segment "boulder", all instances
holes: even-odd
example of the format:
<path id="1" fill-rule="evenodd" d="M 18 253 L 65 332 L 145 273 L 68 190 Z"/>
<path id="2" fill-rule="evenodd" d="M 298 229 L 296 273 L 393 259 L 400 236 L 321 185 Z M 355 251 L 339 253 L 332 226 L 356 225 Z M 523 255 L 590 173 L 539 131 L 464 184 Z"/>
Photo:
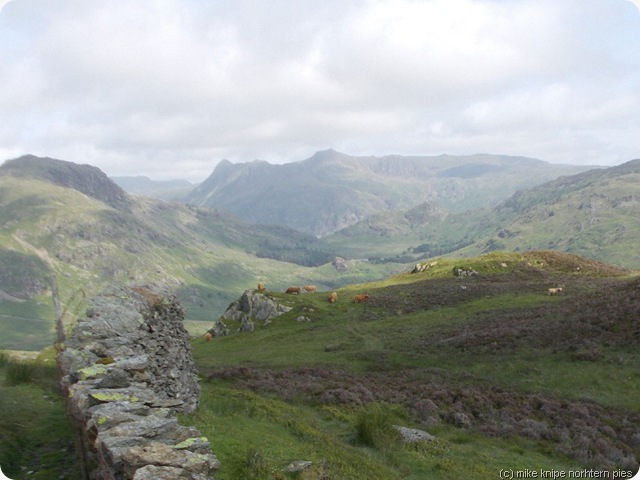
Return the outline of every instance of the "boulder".
<path id="1" fill-rule="evenodd" d="M 212 335 L 217 336 L 228 333 L 225 322 L 234 321 L 241 323 L 236 331 L 241 332 L 254 331 L 256 321 L 264 326 L 269 324 L 275 318 L 291 310 L 293 308 L 279 303 L 272 297 L 268 296 L 264 293 L 247 289 L 242 295 L 240 299 L 232 303 L 209 331 Z"/>
<path id="2" fill-rule="evenodd" d="M 417 429 L 410 428 L 394 425 L 394 427 L 401 435 L 403 439 L 406 443 L 416 443 L 420 441 L 431 441 L 435 440 L 435 437 L 427 432 Z"/>

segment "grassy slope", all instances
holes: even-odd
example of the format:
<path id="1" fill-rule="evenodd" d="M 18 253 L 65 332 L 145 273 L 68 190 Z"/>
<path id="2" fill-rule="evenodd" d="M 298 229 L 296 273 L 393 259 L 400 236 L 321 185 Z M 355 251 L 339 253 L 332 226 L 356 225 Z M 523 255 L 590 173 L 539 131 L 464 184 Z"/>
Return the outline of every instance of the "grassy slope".
<path id="1" fill-rule="evenodd" d="M 519 214 L 516 207 L 507 222 L 504 222 L 498 235 L 468 249 L 465 254 L 475 254 L 492 242 L 493 248 L 512 249 L 551 248 L 570 252 L 580 255 L 587 255 L 611 263 L 623 262 L 625 266 L 637 269 L 640 265 L 640 253 L 637 248 L 640 235 L 640 224 L 637 220 L 640 194 L 640 173 L 629 173 L 621 177 L 586 178 L 567 187 L 574 191 L 564 192 L 562 188 L 539 189 L 542 199 L 528 198 L 529 204 L 524 215 Z M 513 208 L 507 201 L 503 206 L 504 211 Z M 498 210 L 497 215 L 503 214 Z"/>
<path id="2" fill-rule="evenodd" d="M 66 416 L 62 400 L 58 397 L 55 367 L 53 359 L 44 355 L 35 360 L 12 360 L 0 352 L 0 464 L 2 471 L 7 477 L 15 480 L 27 478 L 45 480 L 56 478 L 65 478 L 71 480 L 82 478 L 79 464 L 75 460 L 75 444 L 73 429 Z"/>
<path id="3" fill-rule="evenodd" d="M 67 308 L 69 322 L 84 310 L 82 298 L 93 296 L 110 284 L 139 283 L 163 286 L 176 293 L 185 305 L 189 320 L 211 321 L 219 316 L 240 291 L 253 287 L 261 280 L 274 289 L 283 290 L 291 284 L 315 283 L 334 286 L 377 276 L 382 277 L 390 272 L 394 265 L 376 266 L 354 263 L 349 272 L 340 274 L 331 265 L 317 269 L 255 256 L 267 245 L 282 245 L 292 252 L 303 239 L 281 229 L 248 225 L 223 213 L 141 198 L 135 200 L 131 213 L 116 210 L 73 189 L 59 187 L 48 182 L 2 175 L 0 179 L 0 257 L 3 267 L 0 277 L 0 348 L 37 350 L 52 343 L 53 315 L 48 278 L 51 271 L 56 273 L 61 300 Z"/>
<path id="4" fill-rule="evenodd" d="M 299 478 L 497 478 L 500 468 L 529 469 L 629 468 L 637 465 L 640 452 L 635 427 L 640 421 L 640 405 L 637 394 L 640 387 L 637 314 L 640 307 L 639 279 L 600 263 L 553 252 L 521 254 L 496 253 L 466 261 L 441 259 L 423 274 L 403 274 L 381 282 L 338 289 L 338 304 L 328 304 L 324 293 L 289 296 L 271 293 L 295 309 L 255 332 L 195 342 L 193 351 L 204 378 L 201 408 L 193 421 L 209 437 L 223 464 L 219 479 L 244 478 L 289 478 L 280 470 L 293 459 L 314 460 L 314 466 Z M 389 422 L 426 429 L 438 437 L 435 443 L 404 447 L 389 432 Z M 455 265 L 478 270 L 479 276 L 459 280 L 450 273 Z M 363 418 L 381 418 L 368 427 L 374 440 L 362 441 Z M 368 304 L 351 304 L 352 295 L 366 290 L 372 297 Z M 548 296 L 546 289 L 564 284 L 563 296 Z M 311 322 L 295 321 L 300 314 L 309 317 Z"/>
<path id="5" fill-rule="evenodd" d="M 433 218 L 423 223 L 408 224 L 403 213 L 373 217 L 324 239 L 327 245 L 346 256 L 367 257 L 391 257 L 402 255 L 420 259 L 444 254 L 469 257 L 495 250 L 526 251 L 533 249 L 551 249 L 569 252 L 632 268 L 640 268 L 640 252 L 636 246 L 640 233 L 640 224 L 637 213 L 640 195 L 640 175 L 638 162 L 630 162 L 624 165 L 604 170 L 596 170 L 556 180 L 518 193 L 495 208 L 452 214 L 443 219 Z"/>

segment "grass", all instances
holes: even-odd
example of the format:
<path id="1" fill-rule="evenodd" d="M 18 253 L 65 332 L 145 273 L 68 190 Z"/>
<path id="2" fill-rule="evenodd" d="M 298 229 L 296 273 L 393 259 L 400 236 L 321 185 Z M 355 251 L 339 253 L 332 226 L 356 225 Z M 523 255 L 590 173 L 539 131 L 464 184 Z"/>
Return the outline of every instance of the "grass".
<path id="1" fill-rule="evenodd" d="M 0 315 L 0 349 L 23 350 L 39 350 L 53 343 L 54 316 L 52 307 L 37 300 L 28 300 L 21 303 L 0 300 L 2 308 Z"/>
<path id="2" fill-rule="evenodd" d="M 193 344 L 194 356 L 205 380 L 203 401 L 194 423 L 214 437 L 213 448 L 222 461 L 221 478 L 232 478 L 236 468 L 249 468 L 251 458 L 270 468 L 269 478 L 288 478 L 281 468 L 294 459 L 311 459 L 317 468 L 294 478 L 496 478 L 501 468 L 562 470 L 631 468 L 639 461 L 629 442 L 634 423 L 640 422 L 638 331 L 633 316 L 639 305 L 637 278 L 595 262 L 549 252 L 512 255 L 498 252 L 465 261 L 464 266 L 481 272 L 478 278 L 456 279 L 450 271 L 461 260 L 443 259 L 423 275 L 402 274 L 383 281 L 338 289 L 338 304 L 329 304 L 324 293 L 291 296 L 269 292 L 273 297 L 294 307 L 292 311 L 253 332 L 216 338 L 209 344 L 198 338 Z M 437 441 L 410 447 L 399 441 L 388 425 L 396 423 L 428 430 Z M 372 295 L 367 304 L 351 304 L 352 295 L 366 291 Z M 565 284 L 564 295 L 549 297 L 547 287 Z M 348 465 L 365 465 L 373 461 L 375 477 L 366 469 L 349 470 Z M 311 322 L 295 321 L 303 313 Z"/>
<path id="3" fill-rule="evenodd" d="M 51 357 L 42 356 L 36 360 L 26 361 L 12 360 L 7 354 L 0 354 L 0 464 L 5 475 L 15 480 L 25 478 L 47 480 L 53 478 L 82 479 L 80 468 L 75 461 L 75 443 L 73 430 L 66 416 L 62 402 L 56 389 L 56 371 Z"/>
<path id="4" fill-rule="evenodd" d="M 577 469 L 580 465 L 560 456 L 549 456 L 542 445 L 528 439 L 504 439 L 486 436 L 445 425 L 439 425 L 429 429 L 438 439 L 413 445 L 403 444 L 391 424 L 409 422 L 406 411 L 399 405 L 376 403 L 360 407 L 326 406 L 313 407 L 298 403 L 288 403 L 272 396 L 260 395 L 234 386 L 225 381 L 204 382 L 201 406 L 196 416 L 180 419 L 194 424 L 208 437 L 222 465 L 216 476 L 219 480 L 243 478 L 278 479 L 294 478 L 307 479 L 321 478 L 358 479 L 413 479 L 496 478 L 501 468 L 538 469 L 542 467 L 561 470 Z M 296 459 L 312 461 L 311 467 L 297 475 L 285 473 L 284 468 Z"/>

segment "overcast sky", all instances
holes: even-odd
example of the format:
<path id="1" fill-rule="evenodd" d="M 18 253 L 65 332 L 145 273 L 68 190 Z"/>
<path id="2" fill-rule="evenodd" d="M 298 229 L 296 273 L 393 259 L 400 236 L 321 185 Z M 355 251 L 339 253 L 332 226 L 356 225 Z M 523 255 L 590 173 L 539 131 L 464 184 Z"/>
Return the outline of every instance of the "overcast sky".
<path id="1" fill-rule="evenodd" d="M 235 163 L 261 159 L 277 163 L 304 159 L 329 147 L 353 155 L 420 154 L 424 155 L 490 153 L 529 156 L 555 163 L 613 165 L 640 157 L 640 11 L 628 0 L 117 0 L 0 0 L 0 119 L 0 161 L 28 153 L 95 165 L 109 175 L 146 175 L 154 179 L 180 178 L 203 181 L 223 157 Z"/>

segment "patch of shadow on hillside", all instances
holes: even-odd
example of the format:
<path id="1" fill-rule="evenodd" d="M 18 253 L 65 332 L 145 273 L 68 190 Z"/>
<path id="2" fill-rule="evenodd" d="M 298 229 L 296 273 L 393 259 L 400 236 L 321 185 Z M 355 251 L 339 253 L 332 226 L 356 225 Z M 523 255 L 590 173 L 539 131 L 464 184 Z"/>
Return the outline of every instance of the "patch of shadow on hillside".
<path id="1" fill-rule="evenodd" d="M 596 360 L 602 357 L 601 348 L 606 347 L 640 347 L 640 278 L 631 281 L 615 279 L 591 279 L 581 285 L 578 293 L 551 303 L 546 302 L 534 307 L 501 308 L 478 312 L 466 322 L 460 324 L 458 328 L 449 328 L 417 338 L 411 343 L 411 348 L 417 351 L 432 347 L 445 345 L 460 350 L 481 353 L 489 351 L 495 353 L 508 351 L 516 352 L 526 348 L 546 349 L 554 352 L 563 351 L 572 352 L 577 359 Z"/>

